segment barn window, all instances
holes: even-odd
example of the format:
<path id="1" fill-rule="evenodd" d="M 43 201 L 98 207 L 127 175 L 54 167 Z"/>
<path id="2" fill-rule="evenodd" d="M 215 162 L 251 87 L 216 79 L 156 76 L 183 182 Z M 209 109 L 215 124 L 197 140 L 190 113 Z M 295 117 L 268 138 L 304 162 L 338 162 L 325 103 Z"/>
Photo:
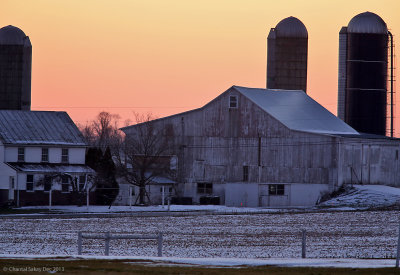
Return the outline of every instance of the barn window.
<path id="1" fill-rule="evenodd" d="M 34 178 L 33 175 L 27 175 L 26 184 L 26 191 L 33 191 Z"/>
<path id="2" fill-rule="evenodd" d="M 69 161 L 69 153 L 67 148 L 63 148 L 62 151 L 61 159 L 62 163 L 68 163 Z"/>
<path id="3" fill-rule="evenodd" d="M 24 162 L 25 160 L 25 148 L 21 147 L 19 147 L 18 150 L 18 162 Z"/>
<path id="4" fill-rule="evenodd" d="M 42 154 L 41 161 L 44 162 L 48 162 L 49 158 L 48 153 L 48 148 L 42 148 Z"/>
<path id="5" fill-rule="evenodd" d="M 285 185 L 281 184 L 271 184 L 273 185 L 269 185 L 269 195 L 284 195 Z"/>
<path id="6" fill-rule="evenodd" d="M 197 183 L 197 193 L 200 194 L 212 194 L 213 188 L 213 184 L 211 183 Z"/>
<path id="7" fill-rule="evenodd" d="M 247 166 L 243 166 L 243 181 L 246 182 L 249 180 L 249 167 Z"/>
<path id="8" fill-rule="evenodd" d="M 238 97 L 233 95 L 232 94 L 229 98 L 229 108 L 238 108 Z"/>

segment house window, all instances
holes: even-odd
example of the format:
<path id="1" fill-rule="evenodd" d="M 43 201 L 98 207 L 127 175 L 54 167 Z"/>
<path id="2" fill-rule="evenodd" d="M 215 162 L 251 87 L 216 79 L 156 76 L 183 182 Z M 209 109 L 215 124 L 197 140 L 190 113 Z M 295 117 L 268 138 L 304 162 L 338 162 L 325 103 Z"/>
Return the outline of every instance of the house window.
<path id="1" fill-rule="evenodd" d="M 44 162 L 48 162 L 48 148 L 42 148 L 42 154 L 41 161 Z"/>
<path id="2" fill-rule="evenodd" d="M 238 106 L 238 97 L 236 96 L 231 96 L 233 95 L 229 96 L 229 108 L 237 108 Z"/>
<path id="3" fill-rule="evenodd" d="M 213 188 L 213 184 L 211 183 L 197 183 L 197 193 L 200 194 L 212 194 Z"/>
<path id="4" fill-rule="evenodd" d="M 69 192 L 69 180 L 68 176 L 64 175 L 62 177 L 62 192 Z"/>
<path id="5" fill-rule="evenodd" d="M 62 151 L 61 162 L 64 163 L 68 163 L 69 161 L 69 152 L 67 148 L 63 148 Z"/>
<path id="6" fill-rule="evenodd" d="M 397 150 L 396 149 L 395 160 L 398 160 L 398 157 L 399 153 L 398 155 L 399 151 Z"/>
<path id="7" fill-rule="evenodd" d="M 284 195 L 285 191 L 284 184 L 271 184 L 273 185 L 269 185 L 269 195 Z"/>
<path id="8" fill-rule="evenodd" d="M 34 183 L 34 179 L 33 175 L 27 175 L 26 184 L 26 191 L 33 191 Z"/>
<path id="9" fill-rule="evenodd" d="M 246 182 L 249 180 L 249 170 L 248 168 L 250 167 L 246 166 L 243 166 L 243 181 Z"/>
<path id="10" fill-rule="evenodd" d="M 86 178 L 86 176 L 84 175 L 80 175 L 79 178 L 79 191 L 83 191 L 85 186 Z"/>
<path id="11" fill-rule="evenodd" d="M 18 162 L 24 162 L 25 160 L 25 148 L 21 147 L 19 147 L 18 150 Z"/>

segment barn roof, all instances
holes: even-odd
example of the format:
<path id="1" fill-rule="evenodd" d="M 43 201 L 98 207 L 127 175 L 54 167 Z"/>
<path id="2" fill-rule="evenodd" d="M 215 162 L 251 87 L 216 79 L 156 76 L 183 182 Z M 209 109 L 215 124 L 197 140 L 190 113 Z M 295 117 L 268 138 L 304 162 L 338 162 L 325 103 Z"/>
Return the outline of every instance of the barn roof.
<path id="1" fill-rule="evenodd" d="M 246 97 L 269 114 L 289 128 L 294 130 L 317 133 L 330 134 L 347 134 L 358 135 L 359 133 L 347 124 L 326 109 L 301 90 L 278 90 L 240 87 L 238 86 L 231 87 L 236 90 Z"/>
<path id="2" fill-rule="evenodd" d="M 0 140 L 5 144 L 28 145 L 55 145 L 82 146 L 86 146 L 83 136 L 77 127 L 66 112 L 38 111 L 6 110 L 0 110 Z"/>

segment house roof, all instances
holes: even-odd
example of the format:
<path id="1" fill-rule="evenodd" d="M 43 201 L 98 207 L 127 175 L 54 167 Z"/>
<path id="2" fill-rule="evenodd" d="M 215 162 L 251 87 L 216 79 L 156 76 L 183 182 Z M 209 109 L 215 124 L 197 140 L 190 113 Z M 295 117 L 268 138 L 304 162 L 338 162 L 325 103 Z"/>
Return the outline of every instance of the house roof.
<path id="1" fill-rule="evenodd" d="M 4 144 L 27 145 L 55 145 L 60 146 L 64 145 L 71 146 L 86 146 L 83 136 L 77 127 L 66 112 L 40 111 L 3 110 L 0 110 L 0 139 Z"/>
<path id="2" fill-rule="evenodd" d="M 301 90 L 288 90 L 272 89 L 250 88 L 237 86 L 233 86 L 222 94 L 228 92 L 233 89 L 240 93 L 262 109 L 287 127 L 292 130 L 322 134 L 339 135 L 348 135 L 359 136 L 358 132 L 326 109 Z M 200 108 L 157 119 L 154 121 L 161 120 L 202 110 L 209 104 L 219 98 L 221 95 Z M 141 124 L 132 125 L 120 129 L 124 132 Z"/>
<path id="3" fill-rule="evenodd" d="M 52 163 L 31 163 L 13 162 L 9 162 L 6 164 L 15 170 L 24 172 L 39 173 L 96 173 L 93 169 L 85 165 L 77 164 L 62 164 L 56 163 L 58 164 Z"/>
<path id="4" fill-rule="evenodd" d="M 290 129 L 294 130 L 317 133 L 330 134 L 347 134 L 358 135 L 359 133 L 340 119 L 326 109 L 301 90 L 279 90 L 250 88 L 235 86 L 232 87 L 283 124 Z"/>

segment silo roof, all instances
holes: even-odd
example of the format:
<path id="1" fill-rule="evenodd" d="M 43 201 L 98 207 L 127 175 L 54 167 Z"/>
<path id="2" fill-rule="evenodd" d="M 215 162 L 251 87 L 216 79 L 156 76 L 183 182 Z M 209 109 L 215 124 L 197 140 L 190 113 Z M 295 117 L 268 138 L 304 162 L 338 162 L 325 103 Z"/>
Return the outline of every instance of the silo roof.
<path id="1" fill-rule="evenodd" d="M 7 45 L 26 45 L 25 41 L 27 37 L 29 41 L 29 39 L 22 30 L 14 26 L 10 25 L 9 25 L 0 29 L 0 44 Z"/>
<path id="2" fill-rule="evenodd" d="M 298 19 L 295 17 L 291 16 L 282 20 L 277 24 L 275 28 L 277 38 L 278 37 L 293 37 L 308 38 L 308 32 L 304 24 Z"/>
<path id="3" fill-rule="evenodd" d="M 359 135 L 359 133 L 347 124 L 326 109 L 301 90 L 289 90 L 267 89 L 250 88 L 235 86 L 232 87 L 234 88 L 273 117 L 290 129 L 307 132 L 326 134 L 340 135 L 344 134 Z"/>
<path id="4" fill-rule="evenodd" d="M 350 21 L 348 25 L 348 29 L 347 29 L 349 33 L 368 33 L 383 34 L 387 34 L 388 30 L 386 24 L 382 18 L 376 14 L 371 12 L 366 12 L 359 14 L 352 18 Z"/>

